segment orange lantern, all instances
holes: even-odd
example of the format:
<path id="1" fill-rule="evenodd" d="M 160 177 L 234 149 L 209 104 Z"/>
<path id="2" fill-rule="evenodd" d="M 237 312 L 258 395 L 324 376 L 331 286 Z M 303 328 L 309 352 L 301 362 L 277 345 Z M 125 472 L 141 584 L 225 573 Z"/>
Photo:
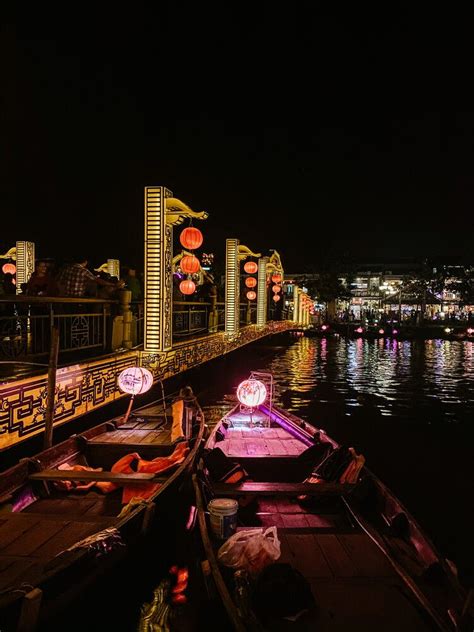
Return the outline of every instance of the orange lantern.
<path id="1" fill-rule="evenodd" d="M 179 288 L 183 295 L 190 295 L 194 293 L 196 288 L 195 283 L 191 280 L 187 279 L 189 280 L 184 280 L 180 282 Z"/>
<path id="2" fill-rule="evenodd" d="M 246 294 L 247 299 L 250 301 L 255 300 L 256 298 L 256 293 L 253 291 L 248 291 Z"/>
<path id="3" fill-rule="evenodd" d="M 180 266 L 182 271 L 187 274 L 192 274 L 197 273 L 200 269 L 200 263 L 197 257 L 193 255 L 186 255 L 181 259 Z"/>
<path id="4" fill-rule="evenodd" d="M 277 302 L 279 301 L 281 297 L 277 294 L 274 294 L 273 297 L 273 301 Z"/>
<path id="5" fill-rule="evenodd" d="M 248 288 L 252 288 L 256 286 L 257 284 L 257 280 L 253 277 L 249 277 L 245 279 L 245 284 Z"/>
<path id="6" fill-rule="evenodd" d="M 5 274 L 9 273 L 11 274 L 15 274 L 16 272 L 16 268 L 15 264 L 11 263 L 5 263 L 2 267 L 2 272 Z"/>
<path id="7" fill-rule="evenodd" d="M 280 283 L 282 279 L 282 278 L 281 274 L 273 274 L 271 278 L 272 282 L 276 283 Z"/>
<path id="8" fill-rule="evenodd" d="M 253 274 L 257 272 L 258 268 L 258 264 L 252 261 L 248 261 L 250 262 L 246 262 L 244 266 L 244 271 L 249 274 Z"/>
<path id="9" fill-rule="evenodd" d="M 192 250 L 198 248 L 202 245 L 203 241 L 203 236 L 200 230 L 196 228 L 191 226 L 186 228 L 181 232 L 180 237 L 180 242 L 183 247 L 187 249 Z"/>
<path id="10" fill-rule="evenodd" d="M 279 285 L 275 285 L 272 287 L 272 291 L 275 293 L 276 293 L 280 292 L 281 288 L 281 286 Z"/>

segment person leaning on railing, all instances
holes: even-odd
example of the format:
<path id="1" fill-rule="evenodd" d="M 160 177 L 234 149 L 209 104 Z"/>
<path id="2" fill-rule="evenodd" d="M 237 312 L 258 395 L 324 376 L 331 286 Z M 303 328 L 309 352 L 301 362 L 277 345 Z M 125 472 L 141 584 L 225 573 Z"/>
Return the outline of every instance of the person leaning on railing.
<path id="1" fill-rule="evenodd" d="M 123 281 L 117 281 L 113 282 L 96 276 L 87 268 L 88 258 L 83 258 L 74 263 L 66 266 L 58 273 L 57 282 L 61 296 L 81 298 L 87 296 L 87 289 L 89 285 L 93 285 L 107 287 L 111 289 L 122 289 L 124 285 Z"/>

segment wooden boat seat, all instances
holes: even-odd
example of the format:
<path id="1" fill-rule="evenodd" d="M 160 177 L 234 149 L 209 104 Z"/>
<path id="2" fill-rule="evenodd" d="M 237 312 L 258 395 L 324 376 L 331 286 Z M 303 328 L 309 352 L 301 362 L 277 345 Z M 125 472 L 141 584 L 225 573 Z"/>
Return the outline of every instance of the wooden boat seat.
<path id="1" fill-rule="evenodd" d="M 248 481 L 237 485 L 221 484 L 213 484 L 213 490 L 217 496 L 264 495 L 280 496 L 297 495 L 341 495 L 349 492 L 356 486 L 352 484 L 326 483 L 295 483 L 273 482 L 262 482 Z"/>
<path id="2" fill-rule="evenodd" d="M 155 475 L 152 473 L 132 473 L 128 474 L 106 471 L 98 472 L 50 469 L 46 469 L 30 475 L 29 480 L 56 481 L 64 480 L 73 481 L 105 481 L 120 484 L 141 484 L 155 482 Z"/>

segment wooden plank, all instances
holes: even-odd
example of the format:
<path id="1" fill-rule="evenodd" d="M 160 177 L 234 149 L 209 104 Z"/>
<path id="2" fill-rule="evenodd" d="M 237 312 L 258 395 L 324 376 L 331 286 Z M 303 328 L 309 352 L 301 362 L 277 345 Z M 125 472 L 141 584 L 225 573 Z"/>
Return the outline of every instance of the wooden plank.
<path id="1" fill-rule="evenodd" d="M 337 537 L 352 560 L 358 569 L 361 576 L 372 577 L 395 576 L 396 573 L 393 567 L 384 555 L 366 534 L 359 533 L 353 534 L 338 534 Z"/>
<path id="2" fill-rule="evenodd" d="M 284 446 L 284 442 L 276 438 L 266 438 L 266 443 L 270 456 L 286 456 L 288 453 Z"/>
<path id="3" fill-rule="evenodd" d="M 53 538 L 47 541 L 41 546 L 37 548 L 34 554 L 39 558 L 44 559 L 52 558 L 77 542 L 88 536 L 109 526 L 107 521 L 102 525 L 92 522 L 75 522 L 71 521 L 62 530 L 59 537 Z"/>
<path id="4" fill-rule="evenodd" d="M 292 514 L 280 513 L 283 523 L 284 528 L 304 528 L 309 526 L 305 518 L 305 514 L 299 513 L 294 513 Z"/>
<path id="5" fill-rule="evenodd" d="M 354 577 L 359 575 L 359 571 L 336 536 L 332 534 L 315 534 L 314 536 L 335 576 L 338 577 Z"/>
<path id="6" fill-rule="evenodd" d="M 31 530 L 33 530 L 40 521 L 39 516 L 26 515 L 26 516 L 20 513 L 12 513 L 4 524 L 0 528 L 0 550 L 4 549 L 17 539 L 22 538 L 25 533 Z"/>
<path id="7" fill-rule="evenodd" d="M 25 595 L 22 601 L 21 611 L 18 626 L 18 630 L 25 632 L 33 632 L 37 629 L 37 625 L 40 611 L 43 594 L 39 588 L 34 588 Z"/>
<path id="8" fill-rule="evenodd" d="M 333 573 L 320 547 L 312 534 L 301 535 L 293 534 L 285 534 L 289 546 L 293 556 L 295 567 L 306 577 L 324 577 L 326 578 L 333 577 Z"/>
<path id="9" fill-rule="evenodd" d="M 104 481 L 113 482 L 119 484 L 125 484 L 130 483 L 137 484 L 148 483 L 154 479 L 154 473 L 140 473 L 142 472 L 127 474 L 107 471 L 97 472 L 84 471 L 64 470 L 59 470 L 44 470 L 30 475 L 28 479 L 34 480 L 61 481 L 59 480 L 78 481 Z"/>
<path id="10" fill-rule="evenodd" d="M 29 558 L 19 559 L 13 561 L 4 572 L 0 573 L 0 589 L 4 589 L 10 586 L 14 586 L 18 583 L 18 579 L 24 576 L 26 571 L 34 566 L 35 566 L 35 562 Z"/>
<path id="11" fill-rule="evenodd" d="M 3 548 L 2 553 L 7 555 L 30 556 L 34 555 L 34 552 L 46 542 L 54 538 L 67 524 L 67 520 L 58 521 L 41 519 L 39 523 L 32 528 L 20 538 L 18 538 L 8 546 Z"/>
<path id="12" fill-rule="evenodd" d="M 352 489 L 355 485 L 334 483 L 319 483 L 315 484 L 307 483 L 286 483 L 278 482 L 274 483 L 249 481 L 238 485 L 218 484 L 213 485 L 214 492 L 218 495 L 234 496 L 258 494 L 274 496 L 309 495 L 338 495 L 346 493 Z"/>

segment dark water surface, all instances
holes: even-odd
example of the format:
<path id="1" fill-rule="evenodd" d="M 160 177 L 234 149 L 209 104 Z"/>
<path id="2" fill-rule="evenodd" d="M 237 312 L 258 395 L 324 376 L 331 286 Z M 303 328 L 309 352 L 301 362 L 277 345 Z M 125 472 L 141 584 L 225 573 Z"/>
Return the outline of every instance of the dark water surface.
<path id="1" fill-rule="evenodd" d="M 221 359 L 217 367 L 202 370 L 212 381 L 212 388 L 203 389 L 201 396 L 209 423 L 215 423 L 229 406 L 224 395 L 235 393 L 236 386 L 252 370 L 271 371 L 275 380 L 277 401 L 292 412 L 313 424 L 323 427 L 338 442 L 353 446 L 365 455 L 367 466 L 394 492 L 439 548 L 441 553 L 453 560 L 467 573 L 472 573 L 474 521 L 473 494 L 474 382 L 474 346 L 471 342 L 453 341 L 404 341 L 331 338 L 284 338 L 275 336 L 272 344 L 263 342 Z"/>

